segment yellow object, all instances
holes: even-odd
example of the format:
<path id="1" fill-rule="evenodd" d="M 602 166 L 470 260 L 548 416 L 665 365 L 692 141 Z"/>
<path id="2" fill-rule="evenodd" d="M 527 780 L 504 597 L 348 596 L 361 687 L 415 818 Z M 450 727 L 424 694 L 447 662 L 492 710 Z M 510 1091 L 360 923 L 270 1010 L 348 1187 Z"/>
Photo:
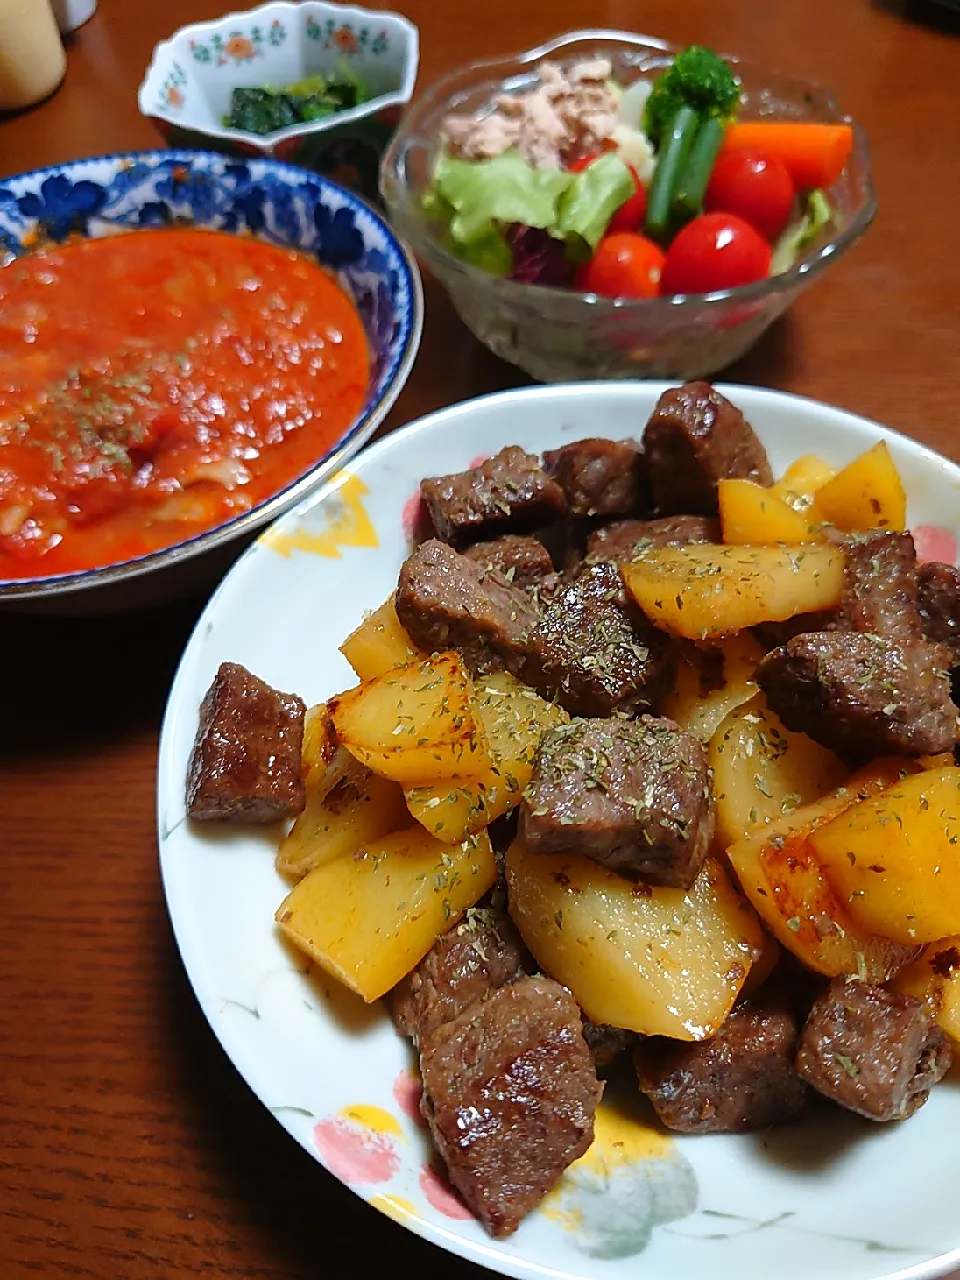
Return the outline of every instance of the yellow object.
<path id="1" fill-rule="evenodd" d="M 770 492 L 796 510 L 807 514 L 811 522 L 822 523 L 822 517 L 815 499 L 815 493 L 836 475 L 836 470 L 816 455 L 803 455 L 788 466 L 782 477 L 770 487 Z"/>
<path id="2" fill-rule="evenodd" d="M 302 755 L 303 775 L 308 792 L 322 783 L 336 748 L 335 736 L 332 723 L 325 704 L 318 704 L 308 709 L 305 716 Z"/>
<path id="3" fill-rule="evenodd" d="M 532 775 L 534 758 L 544 729 L 569 721 L 568 714 L 505 672 L 475 679 L 477 708 L 490 752 L 491 762 L 484 774 L 468 782 L 448 782 L 407 789 L 406 802 L 412 816 L 439 839 L 456 842 L 481 829 L 517 805 Z"/>
<path id="4" fill-rule="evenodd" d="M 363 621 L 340 646 L 340 651 L 361 680 L 366 680 L 418 659 L 422 659 L 425 655 L 418 651 L 401 625 L 397 616 L 393 596 Z"/>
<path id="5" fill-rule="evenodd" d="M 825 519 L 843 531 L 859 531 L 877 528 L 892 531 L 903 531 L 906 526 L 906 492 L 885 442 L 880 442 L 857 458 L 817 491 L 815 504 Z"/>
<path id="6" fill-rule="evenodd" d="M 835 792 L 763 827 L 757 827 L 729 846 L 725 854 L 744 892 L 776 939 L 808 967 L 829 977 L 851 972 L 871 981 L 884 982 L 912 958 L 914 953 L 874 935 L 856 923 L 839 895 L 833 890 L 811 847 L 810 836 L 819 826 L 837 817 L 860 799 L 878 794 L 899 780 L 901 774 L 917 770 L 916 762 L 888 757 L 856 771 Z"/>
<path id="7" fill-rule="evenodd" d="M 386 1216 L 402 1224 L 421 1220 L 414 1205 L 408 1199 L 390 1194 L 378 1194 L 370 1198 L 368 1203 Z"/>
<path id="8" fill-rule="evenodd" d="M 733 545 L 793 545 L 822 541 L 822 535 L 808 513 L 801 513 L 767 488 L 746 479 L 721 479 L 718 483 L 718 499 L 723 543 Z"/>
<path id="9" fill-rule="evenodd" d="M 804 613 L 828 609 L 838 604 L 844 587 L 844 557 L 838 550 L 823 546 L 792 548 L 746 546 L 724 547 L 703 544 L 677 548 L 667 547 L 651 550 L 641 559 L 622 566 L 623 579 L 646 615 L 659 627 L 680 636 L 697 640 L 720 638 L 764 622 L 782 620 Z"/>
<path id="10" fill-rule="evenodd" d="M 328 707 L 339 741 L 352 755 L 374 771 L 405 786 L 426 785 L 453 778 L 470 779 L 486 775 L 492 761 L 480 719 L 474 687 L 459 655 L 451 652 L 385 672 L 330 700 Z"/>
<path id="11" fill-rule="evenodd" d="M 960 767 L 918 772 L 868 800 L 862 800 L 811 834 L 811 846 L 827 877 L 853 916 L 863 927 L 903 944 L 932 942 L 960 932 Z"/>
<path id="12" fill-rule="evenodd" d="M 362 480 L 347 469 L 343 469 L 329 482 L 332 490 L 318 507 L 311 511 L 310 518 L 315 521 L 321 513 L 326 519 L 326 527 L 316 532 L 299 526 L 291 532 L 275 526 L 260 536 L 260 541 L 272 550 L 288 558 L 297 550 L 337 559 L 341 558 L 341 547 L 366 548 L 378 548 L 379 542 L 375 527 L 367 515 L 363 500 L 370 492 Z"/>
<path id="13" fill-rule="evenodd" d="M 49 0 L 0 0 L 0 110 L 17 110 L 36 104 L 53 92 L 62 81 L 66 68 L 65 54 L 59 29 Z"/>
<path id="14" fill-rule="evenodd" d="M 634 883 L 580 855 L 532 853 L 517 840 L 506 854 L 506 873 L 511 914 L 532 954 L 547 973 L 568 987 L 590 1019 L 650 1035 L 665 1035 L 687 1041 L 707 1038 L 721 1027 L 762 947 L 762 932 L 755 916 L 718 862 L 709 858 L 691 890 L 656 888 Z"/>
<path id="15" fill-rule="evenodd" d="M 283 874 L 300 878 L 316 867 L 340 857 L 353 854 L 357 849 L 407 825 L 407 815 L 402 788 L 398 784 L 375 774 L 349 754 L 344 748 L 338 748 L 330 763 L 312 786 L 308 773 L 306 806 L 278 848 L 276 867 Z"/>
<path id="16" fill-rule="evenodd" d="M 707 652 L 692 648 L 679 659 L 673 688 L 661 704 L 660 713 L 674 720 L 687 732 L 706 745 L 730 711 L 755 696 L 759 689 L 753 678 L 757 665 L 765 651 L 749 633 L 745 632 L 720 641 Z M 711 678 L 716 671 L 718 659 L 720 677 L 716 687 L 711 687 Z"/>
<path id="17" fill-rule="evenodd" d="M 708 759 L 714 774 L 713 792 L 716 800 L 717 821 L 716 840 L 723 849 L 743 836 L 753 826 L 770 823 L 815 800 L 839 785 L 848 772 L 842 762 L 831 752 L 803 734 L 789 731 L 767 704 L 765 697 L 761 694 L 730 712 L 708 745 Z"/>
<path id="18" fill-rule="evenodd" d="M 298 883 L 278 909 L 275 919 L 287 937 L 333 976 L 369 1003 L 386 993 L 422 959 L 434 942 L 494 885 L 498 869 L 485 831 L 459 845 L 442 845 L 416 824 L 407 829 L 369 842 L 349 857 L 342 857 L 319 866 Z"/>
<path id="19" fill-rule="evenodd" d="M 922 1001 L 939 1026 L 956 1044 L 960 1045 L 960 935 L 955 935 L 928 945 L 914 963 L 898 975 L 891 986 L 895 991 L 914 996 Z"/>

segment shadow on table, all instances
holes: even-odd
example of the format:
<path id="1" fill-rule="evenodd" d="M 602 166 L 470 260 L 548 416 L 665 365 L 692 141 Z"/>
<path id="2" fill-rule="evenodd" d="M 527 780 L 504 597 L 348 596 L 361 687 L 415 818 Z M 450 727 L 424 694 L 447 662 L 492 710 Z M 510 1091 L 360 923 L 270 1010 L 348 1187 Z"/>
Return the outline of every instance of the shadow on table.
<path id="1" fill-rule="evenodd" d="M 871 0 L 872 7 L 890 13 L 916 25 L 926 26 L 947 34 L 960 35 L 960 0 Z"/>
<path id="2" fill-rule="evenodd" d="M 91 747 L 132 731 L 157 728 L 177 663 L 204 601 L 190 600 L 140 613 L 102 617 L 65 618 L 4 612 L 0 617 L 0 669 L 5 673 L 0 704 L 0 758 L 20 761 L 41 754 L 60 754 Z"/>
<path id="3" fill-rule="evenodd" d="M 441 1257 L 437 1250 L 373 1210 L 330 1175 L 295 1142 L 251 1092 L 224 1055 L 201 1014 L 171 944 L 162 988 L 165 1007 L 158 1012 L 165 1029 L 180 1121 L 189 1127 L 190 1152 L 205 1183 L 213 1181 L 218 1230 L 234 1234 L 234 1241 L 224 1244 L 232 1260 L 236 1247 L 249 1246 L 254 1236 L 258 1250 L 272 1262 L 269 1271 L 251 1267 L 250 1274 L 283 1276 L 285 1280 L 313 1280 L 322 1275 L 334 1280 L 382 1280 L 386 1270 L 398 1275 L 431 1274 L 440 1264 L 447 1280 L 477 1280 L 492 1273 L 451 1256 Z"/>

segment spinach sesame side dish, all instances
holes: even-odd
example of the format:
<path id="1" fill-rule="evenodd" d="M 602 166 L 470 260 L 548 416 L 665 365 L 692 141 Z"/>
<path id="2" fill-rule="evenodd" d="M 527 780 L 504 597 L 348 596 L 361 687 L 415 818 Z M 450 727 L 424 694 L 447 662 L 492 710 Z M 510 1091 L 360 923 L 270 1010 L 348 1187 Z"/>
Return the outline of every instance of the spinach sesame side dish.
<path id="1" fill-rule="evenodd" d="M 317 74 L 282 87 L 260 86 L 233 89 L 230 112 L 223 117 L 223 126 L 261 135 L 267 135 L 291 126 L 325 119 L 368 102 L 372 95 L 350 67 L 343 64 L 333 76 Z"/>
<path id="2" fill-rule="evenodd" d="M 194 822 L 285 822 L 275 865 L 291 885 L 274 916 L 284 937 L 367 1003 L 387 997 L 395 1025 L 419 1054 L 423 1114 L 453 1186 L 493 1238 L 509 1236 L 591 1144 L 607 1066 L 626 1059 L 660 1123 L 681 1134 L 742 1133 L 800 1120 L 814 1095 L 875 1123 L 906 1120 L 948 1071 L 960 1030 L 960 726 L 950 678 L 960 665 L 960 573 L 954 565 L 921 560 L 908 526 L 905 488 L 883 440 L 839 470 L 808 454 L 775 477 L 762 442 L 735 405 L 700 381 L 665 391 L 639 439 L 584 438 L 535 456 L 514 445 L 460 473 L 422 480 L 419 531 L 391 596 L 340 645 L 359 683 L 312 708 L 232 662 L 222 664 L 203 702 L 187 780 L 187 810 Z"/>

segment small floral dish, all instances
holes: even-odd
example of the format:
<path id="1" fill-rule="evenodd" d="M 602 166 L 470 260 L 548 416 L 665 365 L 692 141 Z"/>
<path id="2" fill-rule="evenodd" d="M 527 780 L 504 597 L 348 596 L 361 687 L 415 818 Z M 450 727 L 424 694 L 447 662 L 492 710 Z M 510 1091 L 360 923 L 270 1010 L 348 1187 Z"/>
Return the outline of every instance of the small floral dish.
<path id="1" fill-rule="evenodd" d="M 11 177 L 0 182 L 0 272 L 35 246 L 80 237 L 98 239 L 144 228 L 189 227 L 251 236 L 313 256 L 353 303 L 365 333 L 370 359 L 369 382 L 361 409 L 344 433 L 297 478 L 242 514 L 163 549 L 107 566 L 53 576 L 0 580 L 0 605 L 49 607 L 54 612 L 121 611 L 210 586 L 236 556 L 243 539 L 304 497 L 354 455 L 382 422 L 409 376 L 419 345 L 423 313 L 422 290 L 416 264 L 382 219 L 360 199 L 323 177 L 268 159 L 232 160 L 219 154 L 158 150 L 79 160 Z"/>
<path id="2" fill-rule="evenodd" d="M 614 299 L 565 287 L 550 287 L 489 273 L 451 251 L 445 225 L 423 206 L 430 194 L 445 120 L 455 113 L 459 120 L 485 113 L 505 88 L 512 95 L 540 84 L 543 63 L 557 65 L 566 76 L 598 59 L 611 63 L 611 79 L 626 92 L 637 80 L 651 80 L 669 66 L 679 49 L 663 41 L 624 32 L 589 30 L 572 33 L 514 57 L 467 64 L 438 81 L 411 107 L 385 155 L 381 169 L 381 191 L 393 223 L 443 283 L 466 326 L 496 354 L 543 381 L 631 377 L 695 378 L 708 376 L 740 358 L 809 285 L 865 233 L 876 212 L 867 145 L 862 129 L 843 115 L 832 95 L 817 84 L 766 71 L 736 57 L 724 57 L 741 81 L 738 120 L 844 123 L 853 127 L 853 151 L 840 178 L 828 189 L 830 217 L 789 268 L 752 283 L 709 293 Z"/>
<path id="3" fill-rule="evenodd" d="M 512 1237 L 492 1241 L 438 1174 L 418 1104 L 420 1089 L 415 1056 L 394 1028 L 384 1001 L 368 1005 L 285 945 L 273 914 L 291 887 L 275 868 L 276 831 L 266 828 L 214 832 L 185 818 L 185 780 L 202 698 L 222 661 L 240 662 L 277 689 L 297 692 L 312 706 L 350 684 L 354 676 L 337 645 L 395 590 L 424 476 L 455 472 L 511 443 L 536 454 L 586 436 L 630 437 L 649 416 L 665 384 L 635 381 L 524 388 L 453 405 L 379 441 L 263 534 L 231 571 L 201 616 L 183 655 L 169 698 L 160 742 L 157 805 L 160 865 L 170 918 L 189 979 L 212 1030 L 261 1102 L 317 1162 L 380 1212 L 439 1247 L 504 1275 L 529 1280 L 744 1280 L 744 1276 L 797 1280 L 931 1280 L 960 1266 L 960 1222 L 949 1190 L 960 1178 L 960 1076 L 938 1085 L 926 1106 L 904 1123 L 876 1124 L 826 1107 L 784 1128 L 736 1136 L 672 1136 L 658 1125 L 625 1065 L 622 1077 L 611 1076 L 597 1115 L 595 1142 Z M 722 388 L 757 430 L 778 475 L 803 447 L 839 467 L 883 439 L 908 490 L 908 523 L 918 538 L 936 533 L 940 557 L 957 555 L 959 467 L 879 425 L 811 400 L 743 386 Z M 330 1196 L 329 1177 L 298 1165 L 317 1203 Z"/>
<path id="4" fill-rule="evenodd" d="M 266 156 L 306 165 L 368 196 L 376 195 L 376 175 L 380 157 L 413 93 L 418 68 L 419 42 L 417 27 L 399 14 L 313 0 L 275 0 L 251 10 L 232 13 L 214 21 L 185 26 L 156 47 L 138 97 L 140 112 L 152 120 L 173 145 L 211 147 L 238 155 Z M 234 89 L 271 86 L 274 90 L 319 74 L 334 76 L 339 72 L 361 81 L 371 97 L 360 105 L 314 122 L 294 124 L 265 136 L 224 125 Z"/>

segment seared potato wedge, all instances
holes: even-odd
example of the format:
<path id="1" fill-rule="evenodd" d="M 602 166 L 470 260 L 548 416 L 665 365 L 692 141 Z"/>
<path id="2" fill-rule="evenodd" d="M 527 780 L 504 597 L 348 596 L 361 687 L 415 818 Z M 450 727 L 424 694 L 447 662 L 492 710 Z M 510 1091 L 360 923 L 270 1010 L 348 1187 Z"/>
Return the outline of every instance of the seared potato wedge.
<path id="1" fill-rule="evenodd" d="M 960 931 L 960 767 L 921 771 L 870 798 L 860 801 L 810 834 L 811 847 L 832 885 L 860 926 L 904 944 L 933 942 Z"/>
<path id="2" fill-rule="evenodd" d="M 434 942 L 493 886 L 498 871 L 489 838 L 485 832 L 456 845 L 441 844 L 415 823 L 407 829 L 369 842 L 349 857 L 338 858 L 314 869 L 295 886 L 277 911 L 275 918 L 285 936 L 330 974 L 370 1003 L 386 993 L 422 959 Z"/>
<path id="3" fill-rule="evenodd" d="M 687 1041 L 708 1038 L 722 1026 L 764 944 L 758 920 L 718 862 L 709 858 L 690 891 L 638 885 L 582 856 L 533 854 L 518 841 L 507 851 L 506 867 L 510 912 L 527 946 L 543 969 L 570 989 L 590 1020 L 651 1035 L 664 1035 Z"/>
<path id="4" fill-rule="evenodd" d="M 277 869 L 284 875 L 301 877 L 314 868 L 341 856 L 352 854 L 359 848 L 406 825 L 407 817 L 402 788 L 398 784 L 373 773 L 341 747 L 337 749 L 332 761 L 312 785 L 308 780 L 306 806 L 279 847 L 276 860 Z"/>
<path id="5" fill-rule="evenodd" d="M 471 779 L 486 775 L 492 762 L 472 682 L 459 655 L 451 652 L 386 672 L 330 700 L 328 707 L 338 740 L 358 760 L 377 773 L 405 786 L 430 784 L 454 778 Z"/>
<path id="6" fill-rule="evenodd" d="M 321 785 L 336 749 L 336 737 L 331 718 L 325 704 L 319 704 L 309 708 L 305 716 L 302 748 L 301 752 L 304 781 L 307 793 Z"/>
<path id="7" fill-rule="evenodd" d="M 691 646 L 679 660 L 673 689 L 660 706 L 661 714 L 674 720 L 687 732 L 704 744 L 708 743 L 731 710 L 754 697 L 759 689 L 752 676 L 765 651 L 751 635 L 743 633 L 720 641 L 707 652 Z"/>
<path id="8" fill-rule="evenodd" d="M 795 545 L 823 540 L 817 524 L 806 514 L 799 512 L 769 489 L 746 479 L 721 479 L 718 483 L 719 510 L 723 542 L 730 545 Z"/>
<path id="9" fill-rule="evenodd" d="M 793 548 L 699 544 L 690 546 L 653 548 L 637 561 L 622 566 L 624 580 L 642 610 L 656 626 L 692 640 L 713 640 L 765 622 L 784 620 L 799 614 L 829 609 L 838 605 L 844 586 L 844 556 L 838 549 L 815 545 Z"/>
<path id="10" fill-rule="evenodd" d="M 849 771 L 835 755 L 805 735 L 788 731 L 760 694 L 730 712 L 708 745 L 708 757 L 713 773 L 717 818 L 716 841 L 723 848 L 741 838 L 751 827 L 772 822 L 817 799 L 838 786 Z"/>
<path id="11" fill-rule="evenodd" d="M 928 945 L 913 964 L 899 974 L 892 984 L 894 990 L 920 999 L 926 1006 L 930 1014 L 944 1032 L 956 1044 L 960 1045 L 960 934 Z"/>
<path id="12" fill-rule="evenodd" d="M 746 896 L 780 944 L 813 971 L 832 977 L 851 972 L 870 982 L 887 981 L 916 956 L 916 948 L 900 946 L 860 926 L 852 917 L 845 902 L 833 889 L 815 855 L 810 834 L 863 797 L 880 793 L 904 772 L 917 768 L 913 762 L 890 758 L 876 762 L 848 778 L 844 787 L 761 828 L 756 828 L 728 847 L 726 856 Z"/>
<path id="13" fill-rule="evenodd" d="M 407 789 L 406 803 L 411 815 L 438 839 L 454 843 L 484 827 L 516 806 L 532 775 L 534 757 L 544 729 L 570 720 L 566 712 L 543 698 L 508 674 L 499 673 L 478 678 L 475 683 L 477 709 L 489 748 L 491 762 L 485 774 L 466 782 L 449 782 Z"/>
<path id="14" fill-rule="evenodd" d="M 823 517 L 841 530 L 848 531 L 879 529 L 902 532 L 906 526 L 906 493 L 886 443 L 881 441 L 856 459 L 816 491 L 816 505 Z"/>
<path id="15" fill-rule="evenodd" d="M 817 506 L 815 496 L 818 490 L 836 475 L 836 470 L 816 455 L 803 455 L 788 466 L 782 476 L 770 487 L 770 492 L 796 510 L 807 515 L 811 523 L 823 523 L 823 517 Z"/>
<path id="16" fill-rule="evenodd" d="M 415 647 L 397 617 L 394 600 L 393 595 L 382 606 L 364 620 L 360 625 L 340 646 L 340 651 L 350 664 L 360 680 L 367 680 L 424 657 Z"/>

